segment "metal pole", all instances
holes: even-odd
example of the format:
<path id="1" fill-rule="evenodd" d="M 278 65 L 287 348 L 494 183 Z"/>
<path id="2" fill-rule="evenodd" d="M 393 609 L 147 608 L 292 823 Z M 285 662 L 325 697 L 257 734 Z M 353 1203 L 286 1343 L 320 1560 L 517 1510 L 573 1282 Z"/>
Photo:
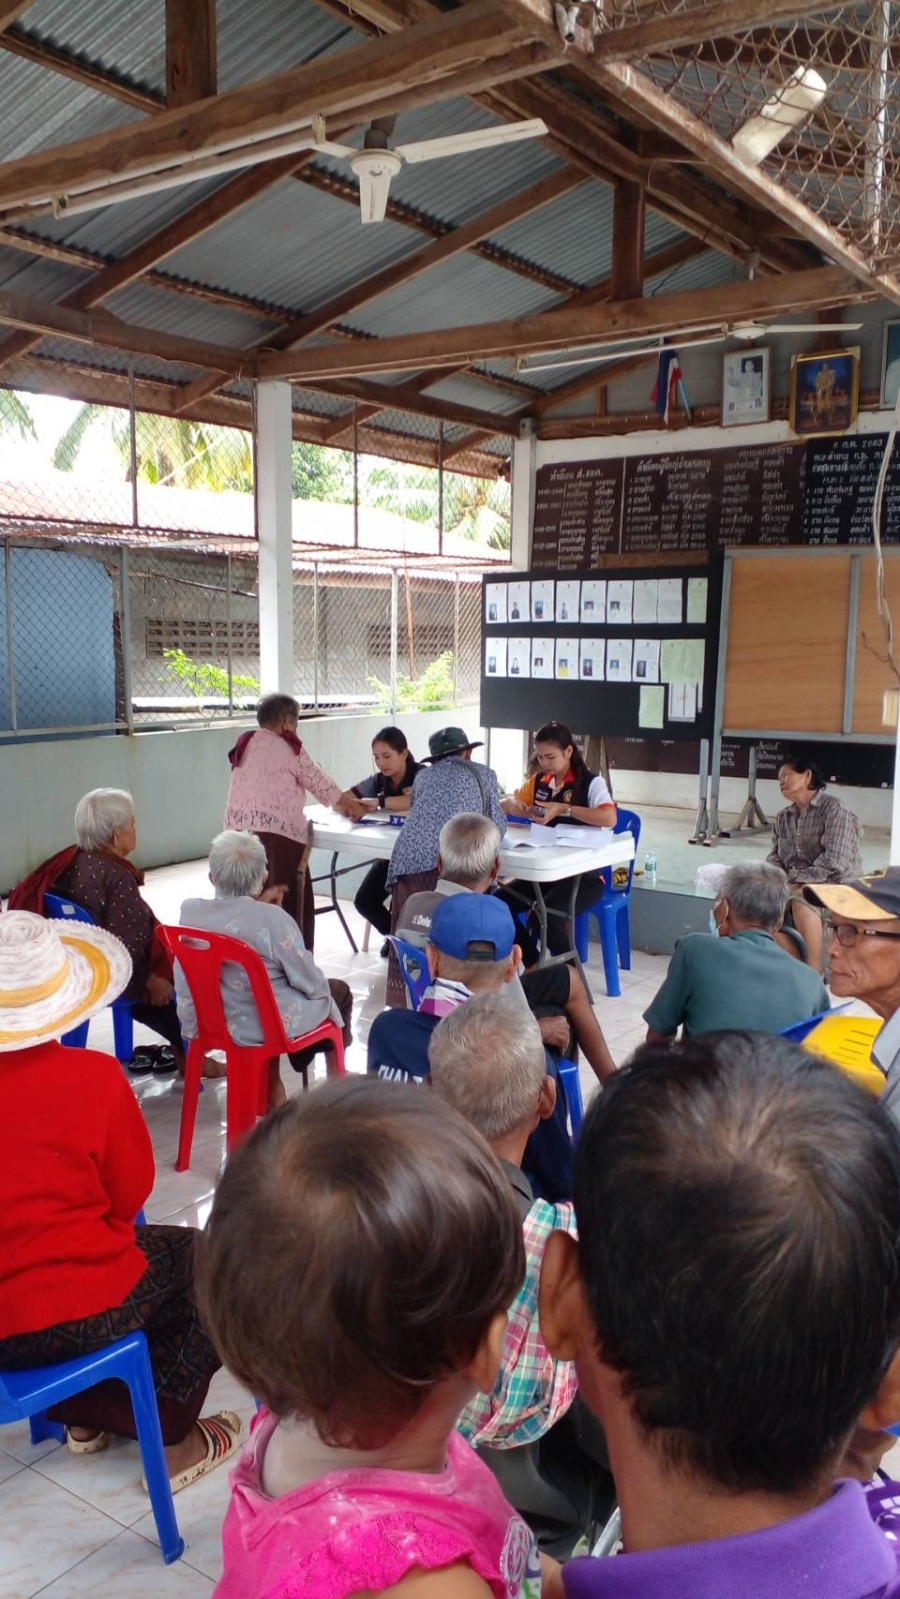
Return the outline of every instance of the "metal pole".
<path id="1" fill-rule="evenodd" d="M 358 460 L 359 456 L 358 443 L 358 404 L 354 402 L 353 425 L 353 549 L 359 549 L 359 506 L 358 483 Z"/>
<path id="2" fill-rule="evenodd" d="M 453 684 L 454 704 L 458 704 L 459 694 L 459 663 L 460 641 L 460 574 L 458 568 L 455 574 L 454 620 Z"/>
<path id="3" fill-rule="evenodd" d="M 318 562 L 315 562 L 313 568 L 313 686 L 314 708 L 318 712 L 319 704 L 319 603 Z"/>
<path id="4" fill-rule="evenodd" d="M 132 524 L 136 529 L 139 525 L 138 474 L 136 427 L 135 379 L 133 361 L 129 361 L 128 369 L 129 379 L 129 414 L 130 436 L 130 465 L 132 496 Z"/>
<path id="5" fill-rule="evenodd" d="M 226 556 L 226 639 L 228 690 L 228 702 L 229 718 L 234 716 L 233 673 L 232 622 L 232 558 L 230 552 Z"/>
<path id="6" fill-rule="evenodd" d="M 399 584 L 397 567 L 392 567 L 391 572 L 390 613 L 390 707 L 392 716 L 396 716 L 398 645 L 399 611 Z"/>
<path id="7" fill-rule="evenodd" d="M 694 833 L 688 841 L 693 844 L 704 843 L 709 831 L 709 817 L 707 800 L 709 777 L 709 761 L 710 747 L 708 739 L 701 739 L 700 744 L 698 810 Z"/>
<path id="8" fill-rule="evenodd" d="M 440 419 L 439 424 L 438 453 L 438 556 L 443 556 L 444 510 L 444 422 Z"/>
<path id="9" fill-rule="evenodd" d="M 864 175 L 864 213 L 870 224 L 871 248 L 877 252 L 882 238 L 884 198 L 888 77 L 890 66 L 890 47 L 892 31 L 890 0 L 882 0 L 871 9 L 872 36 L 870 47 L 870 68 L 868 90 L 868 110 Z"/>
<path id="10" fill-rule="evenodd" d="M 251 436 L 253 487 L 254 536 L 259 543 L 259 507 L 258 484 L 258 385 L 255 381 L 252 386 L 251 397 Z"/>
<path id="11" fill-rule="evenodd" d="M 125 716 L 128 734 L 133 734 L 134 730 L 132 668 L 132 649 L 130 603 L 130 551 L 127 546 L 122 546 L 120 562 L 121 616 L 120 628 L 123 669 L 123 695 L 125 707 Z"/>
<path id="12" fill-rule="evenodd" d="M 856 554 L 851 558 L 850 571 L 850 587 L 845 662 L 844 699 L 843 704 L 842 731 L 846 735 L 852 732 L 855 685 L 857 638 L 859 618 L 860 557 Z"/>
<path id="13" fill-rule="evenodd" d="M 9 693 L 10 725 L 11 731 L 16 732 L 18 728 L 16 682 L 14 660 L 11 545 L 8 540 L 4 544 L 5 600 L 6 617 L 7 662 Z"/>
<path id="14" fill-rule="evenodd" d="M 719 803 L 721 783 L 721 759 L 730 600 L 733 564 L 730 554 L 726 552 L 723 580 L 714 716 L 711 767 L 709 822 L 709 837 L 729 836 L 720 830 Z"/>

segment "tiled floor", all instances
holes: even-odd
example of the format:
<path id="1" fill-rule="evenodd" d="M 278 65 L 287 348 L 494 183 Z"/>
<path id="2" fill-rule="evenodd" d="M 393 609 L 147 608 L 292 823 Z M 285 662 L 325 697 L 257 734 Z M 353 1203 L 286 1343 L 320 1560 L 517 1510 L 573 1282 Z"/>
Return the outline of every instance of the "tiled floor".
<path id="1" fill-rule="evenodd" d="M 158 1555 L 152 1514 L 141 1488 L 138 1446 L 118 1440 L 96 1457 L 76 1456 L 52 1443 L 31 1447 L 26 1426 L 0 1428 L 0 1599 L 29 1599 L 38 1593 L 60 1599 L 89 1599 L 106 1592 L 118 1599 L 193 1599 L 210 1595 L 220 1572 L 220 1529 L 227 1498 L 227 1470 L 217 1471 L 177 1496 L 176 1509 L 186 1548 L 182 1561 L 165 1568 Z M 134 1080 L 153 1140 L 157 1164 L 157 1179 L 146 1208 L 147 1220 L 202 1227 L 208 1213 L 224 1150 L 224 1083 L 209 1083 L 201 1095 L 190 1171 L 178 1174 L 173 1167 L 181 1105 L 180 1089 L 172 1079 Z M 336 918 L 328 914 L 317 922 L 316 956 L 326 974 L 348 980 L 355 995 L 354 1042 L 348 1056 L 349 1070 L 364 1071 L 368 1027 L 383 1005 L 385 963 L 379 958 L 377 938 L 370 953 L 352 956 Z M 667 962 L 662 958 L 635 953 L 632 972 L 622 974 L 622 997 L 607 999 L 599 959 L 592 959 L 589 968 L 599 1016 L 616 1062 L 624 1061 L 644 1036 L 641 1014 L 662 980 Z M 147 896 L 161 919 L 177 921 L 181 900 L 208 891 L 205 861 L 156 870 L 148 875 Z M 233 1408 L 249 1422 L 253 1401 L 226 1372 L 213 1380 L 208 1409 Z M 91 1024 L 90 1045 L 112 1051 L 112 1025 L 108 1013 Z M 301 1080 L 285 1064 L 284 1077 L 289 1092 L 298 1092 Z M 361 947 L 363 925 L 351 909 L 347 914 Z M 586 1096 L 594 1080 L 588 1069 L 584 1083 Z"/>

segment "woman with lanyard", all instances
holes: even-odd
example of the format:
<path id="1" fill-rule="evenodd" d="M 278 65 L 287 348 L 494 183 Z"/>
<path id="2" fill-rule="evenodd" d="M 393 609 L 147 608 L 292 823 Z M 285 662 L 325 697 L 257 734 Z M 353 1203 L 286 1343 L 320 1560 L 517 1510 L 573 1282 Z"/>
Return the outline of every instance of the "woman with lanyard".
<path id="1" fill-rule="evenodd" d="M 564 823 L 607 829 L 615 826 L 617 811 L 605 779 L 590 772 L 568 726 L 553 720 L 538 730 L 534 740 L 534 771 L 514 794 L 501 801 L 506 814 L 523 816 L 549 827 Z M 550 953 L 559 954 L 571 949 L 573 932 L 562 915 L 548 915 L 547 940 Z M 599 872 L 583 874 L 576 900 L 576 915 L 584 912 L 601 898 L 604 884 Z M 562 879 L 543 890 L 547 911 L 568 912 L 571 892 L 571 879 Z M 524 901 L 534 904 L 534 885 L 517 879 L 500 891 L 515 914 Z"/>
<path id="2" fill-rule="evenodd" d="M 408 813 L 413 782 L 423 766 L 415 761 L 402 730 L 389 725 L 376 733 L 371 746 L 376 772 L 352 787 L 351 791 L 370 811 L 381 810 L 396 814 Z M 386 940 L 391 928 L 387 881 L 389 860 L 376 860 L 370 867 L 359 887 L 354 902 L 356 910 Z M 391 947 L 385 941 L 380 954 L 386 958 Z"/>

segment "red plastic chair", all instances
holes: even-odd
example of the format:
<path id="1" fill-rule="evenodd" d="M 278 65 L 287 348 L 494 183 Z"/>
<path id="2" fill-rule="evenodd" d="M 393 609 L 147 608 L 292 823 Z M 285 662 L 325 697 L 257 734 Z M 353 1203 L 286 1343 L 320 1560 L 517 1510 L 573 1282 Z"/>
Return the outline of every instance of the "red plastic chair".
<path id="1" fill-rule="evenodd" d="M 262 957 L 248 945 L 235 937 L 184 927 L 158 926 L 157 931 L 172 960 L 179 965 L 190 990 L 196 1014 L 198 1032 L 187 1051 L 179 1141 L 175 1170 L 184 1171 L 189 1165 L 204 1057 L 209 1050 L 225 1050 L 227 1066 L 226 1111 L 226 1146 L 229 1151 L 266 1111 L 268 1066 L 270 1058 L 324 1043 L 335 1051 L 338 1075 L 345 1072 L 342 1030 L 331 1020 L 298 1038 L 287 1038 Z M 263 1033 L 263 1043 L 251 1046 L 234 1043 L 228 1031 L 221 996 L 222 965 L 227 962 L 243 967 L 248 978 Z"/>

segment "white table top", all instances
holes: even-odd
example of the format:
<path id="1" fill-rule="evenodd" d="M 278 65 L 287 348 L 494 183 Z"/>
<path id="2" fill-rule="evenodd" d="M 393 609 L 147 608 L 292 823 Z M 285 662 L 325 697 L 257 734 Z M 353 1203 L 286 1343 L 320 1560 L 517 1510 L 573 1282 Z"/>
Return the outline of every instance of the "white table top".
<path id="1" fill-rule="evenodd" d="M 634 857 L 634 841 L 631 832 L 617 834 L 599 830 L 596 847 L 584 848 L 553 846 L 501 848 L 500 855 L 503 874 L 538 883 L 550 883 L 606 867 L 627 864 Z M 306 809 L 311 826 L 310 839 L 314 847 L 374 859 L 389 859 L 402 829 L 386 824 L 354 823 L 325 807 L 315 806 Z"/>

